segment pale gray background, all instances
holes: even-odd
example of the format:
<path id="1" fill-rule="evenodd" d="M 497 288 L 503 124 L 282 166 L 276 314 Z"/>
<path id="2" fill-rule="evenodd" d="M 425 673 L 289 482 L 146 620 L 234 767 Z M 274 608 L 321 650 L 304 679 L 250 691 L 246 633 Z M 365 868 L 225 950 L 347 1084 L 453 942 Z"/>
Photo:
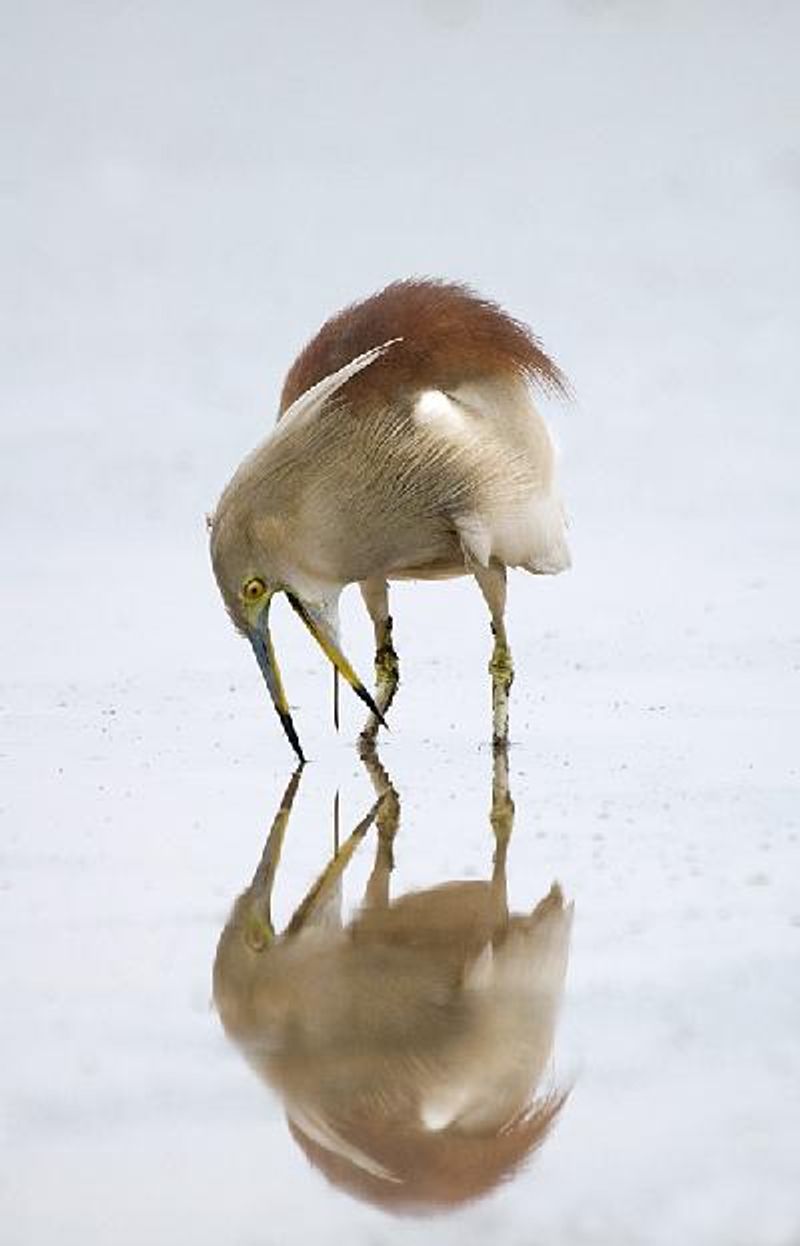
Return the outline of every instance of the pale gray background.
<path id="1" fill-rule="evenodd" d="M 459 1242 L 675 1246 L 796 1246 L 800 1239 L 797 1148 L 800 903 L 797 840 L 797 372 L 800 188 L 799 6 L 791 2 L 355 3 L 33 3 L 3 7 L 0 280 L 2 284 L 2 724 L 0 1225 L 5 1246 L 148 1243 Z M 393 1221 L 328 1189 L 291 1144 L 278 1106 L 225 1042 L 209 1005 L 211 956 L 230 903 L 248 878 L 291 764 L 251 655 L 230 628 L 209 573 L 203 517 L 231 470 L 272 421 L 283 372 L 306 337 L 340 304 L 409 273 L 466 279 L 530 322 L 574 382 L 578 404 L 548 411 L 561 442 L 575 556 L 574 572 L 549 583 L 513 577 L 509 621 L 520 675 L 514 689 L 512 779 L 518 814 L 510 865 L 513 903 L 530 907 L 557 876 L 577 904 L 573 954 L 553 1076 L 577 1080 L 559 1126 L 528 1174 L 481 1205 L 435 1224 Z M 404 799 L 396 889 L 485 873 L 488 866 L 487 629 L 477 592 L 464 583 L 401 588 L 394 607 L 405 679 L 383 754 Z M 329 673 L 284 611 L 277 627 L 287 683 L 309 754 L 278 904 L 283 914 L 325 858 L 336 786 L 346 821 L 359 817 L 371 799 L 351 746 L 359 716 L 348 700 L 338 741 L 330 724 Z M 369 672 L 369 630 L 351 593 L 343 627 L 358 668 Z M 364 847 L 347 897 L 368 868 Z"/>

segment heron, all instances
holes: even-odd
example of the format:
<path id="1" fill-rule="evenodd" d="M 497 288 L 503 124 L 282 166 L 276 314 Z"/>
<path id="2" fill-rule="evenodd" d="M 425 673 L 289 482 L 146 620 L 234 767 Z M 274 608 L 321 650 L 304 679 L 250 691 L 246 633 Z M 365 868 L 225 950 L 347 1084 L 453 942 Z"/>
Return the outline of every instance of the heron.
<path id="1" fill-rule="evenodd" d="M 335 687 L 340 674 L 369 709 L 364 738 L 373 739 L 395 696 L 400 676 L 388 596 L 390 581 L 435 580 L 471 574 L 486 601 L 494 643 L 489 665 L 492 687 L 492 737 L 496 747 L 508 741 L 508 698 L 514 671 L 505 625 L 507 568 L 521 568 L 535 575 L 555 575 L 570 566 L 565 513 L 558 487 L 554 440 L 534 401 L 537 392 L 566 396 L 568 383 L 529 327 L 465 285 L 432 279 L 401 280 L 333 315 L 301 351 L 285 378 L 274 430 L 237 468 L 209 521 L 212 566 L 225 604 L 235 626 L 249 639 L 285 732 L 301 763 L 305 758 L 290 710 L 270 630 L 270 604 L 282 593 L 333 665 Z M 358 583 L 375 635 L 375 693 L 367 689 L 341 649 L 338 602 L 345 585 Z"/>

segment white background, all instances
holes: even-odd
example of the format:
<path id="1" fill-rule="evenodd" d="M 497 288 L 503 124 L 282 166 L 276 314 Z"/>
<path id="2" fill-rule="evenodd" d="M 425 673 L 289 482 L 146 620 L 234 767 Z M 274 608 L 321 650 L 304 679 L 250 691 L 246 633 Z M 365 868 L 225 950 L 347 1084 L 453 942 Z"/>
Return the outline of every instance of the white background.
<path id="1" fill-rule="evenodd" d="M 555 1246 L 796 1246 L 800 1239 L 797 1146 L 800 905 L 798 860 L 797 375 L 800 189 L 798 6 L 788 3 L 413 0 L 409 3 L 32 3 L 6 9 L 2 42 L 1 234 L 2 840 L 0 847 L 0 1221 L 3 1244 L 393 1242 L 486 1240 Z M 573 949 L 553 1076 L 576 1084 L 555 1132 L 526 1175 L 478 1206 L 432 1224 L 394 1221 L 329 1189 L 293 1146 L 277 1104 L 225 1041 L 209 1003 L 211 958 L 230 904 L 249 879 L 292 762 L 251 654 L 229 626 L 209 570 L 203 517 L 238 461 L 272 422 L 282 376 L 302 342 L 341 304 L 411 273 L 465 279 L 531 324 L 573 382 L 578 402 L 547 411 L 562 445 L 575 568 L 553 582 L 512 577 L 509 619 L 518 672 L 513 698 L 511 902 L 529 909 L 557 876 L 576 905 Z M 404 679 L 382 754 L 404 801 L 394 890 L 489 872 L 488 631 L 478 591 L 462 582 L 399 587 L 393 604 Z M 361 708 L 345 700 L 342 736 L 330 726 L 330 674 L 286 610 L 276 626 L 284 674 L 309 755 L 277 899 L 283 917 L 330 851 L 333 792 L 352 824 L 372 801 L 352 746 Z M 370 633 L 354 591 L 344 599 L 344 633 L 358 669 L 370 671 Z M 364 846 L 346 895 L 355 900 L 372 848 Z"/>

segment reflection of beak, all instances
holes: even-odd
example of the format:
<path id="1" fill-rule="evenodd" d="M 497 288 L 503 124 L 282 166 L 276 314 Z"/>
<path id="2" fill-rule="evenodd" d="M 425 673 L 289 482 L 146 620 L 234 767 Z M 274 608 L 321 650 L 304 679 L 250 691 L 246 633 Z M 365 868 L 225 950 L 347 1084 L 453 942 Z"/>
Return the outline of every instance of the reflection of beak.
<path id="1" fill-rule="evenodd" d="M 250 639 L 270 694 L 286 734 L 300 762 L 304 764 L 305 758 L 291 716 L 269 630 L 269 610 L 272 593 L 266 600 L 250 633 Z M 331 622 L 319 608 L 303 602 L 295 594 L 287 593 L 288 600 L 331 662 L 360 698 L 375 715 L 380 723 L 385 726 L 384 718 L 366 687 L 362 683 L 341 651 Z"/>
<path id="2" fill-rule="evenodd" d="M 259 614 L 254 628 L 249 634 L 253 648 L 273 702 L 285 732 L 301 764 L 306 761 L 293 723 L 272 642 L 269 626 L 269 608 L 272 594 L 269 595 Z"/>

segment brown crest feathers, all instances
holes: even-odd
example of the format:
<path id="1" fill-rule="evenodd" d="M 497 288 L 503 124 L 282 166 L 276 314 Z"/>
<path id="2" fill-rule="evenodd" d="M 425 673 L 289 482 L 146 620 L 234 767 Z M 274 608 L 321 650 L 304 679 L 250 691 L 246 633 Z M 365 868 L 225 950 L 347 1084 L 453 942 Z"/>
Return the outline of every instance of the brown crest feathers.
<path id="1" fill-rule="evenodd" d="M 566 396 L 568 383 L 528 327 L 464 285 L 429 279 L 410 279 L 397 282 L 333 315 L 299 354 L 285 379 L 280 402 L 280 416 L 304 391 L 366 351 L 391 339 L 401 338 L 378 361 L 346 383 L 348 396 L 367 392 L 375 398 L 396 399 L 398 392 L 428 388 L 451 389 L 463 383 L 511 373 L 523 376 L 543 390 Z"/>

